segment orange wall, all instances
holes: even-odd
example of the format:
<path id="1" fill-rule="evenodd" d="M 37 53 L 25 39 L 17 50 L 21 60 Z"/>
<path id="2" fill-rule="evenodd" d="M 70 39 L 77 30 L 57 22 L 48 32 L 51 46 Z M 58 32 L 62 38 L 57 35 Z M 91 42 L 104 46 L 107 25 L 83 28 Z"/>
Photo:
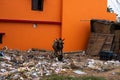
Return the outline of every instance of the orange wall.
<path id="1" fill-rule="evenodd" d="M 0 18 L 3 19 L 7 19 L 5 18 L 10 19 L 20 19 L 24 20 L 22 19 L 33 20 L 40 20 L 45 21 L 43 20 L 48 21 L 61 21 L 61 0 L 44 0 L 44 5 L 43 9 L 44 7 L 43 11 L 37 11 L 31 10 L 31 4 L 32 0 L 0 0 Z"/>
<path id="2" fill-rule="evenodd" d="M 55 38 L 61 37 L 65 38 L 64 51 L 68 51 L 85 50 L 87 44 L 88 38 L 90 31 L 90 19 L 95 18 L 100 19 L 115 20 L 115 14 L 107 13 L 107 0 L 44 0 L 44 6 L 43 11 L 35 11 L 31 10 L 31 0 L 1 0 L 0 3 L 0 19 L 11 20 L 18 20 L 16 24 L 16 22 L 0 22 L 0 32 L 5 32 L 5 34 L 3 38 L 3 44 L 0 44 L 0 46 L 7 46 L 10 48 L 24 49 L 33 48 L 39 48 L 52 49 L 51 47 L 52 43 Z M 33 23 L 32 25 L 31 21 L 38 21 L 37 28 L 33 28 Z M 45 23 L 39 23 L 42 21 L 62 23 L 62 26 L 61 24 Z M 26 23 L 22 22 L 20 24 L 19 20 L 30 20 Z"/>
<path id="3" fill-rule="evenodd" d="M 52 46 L 51 46 L 54 39 L 60 37 L 60 26 L 56 25 L 41 24 L 37 24 L 37 27 L 35 28 L 33 28 L 33 24 L 31 23 L 32 24 L 28 23 L 0 23 L 0 32 L 5 32 L 5 35 L 3 37 L 3 42 L 4 43 L 0 44 L 1 47 L 6 46 L 8 46 L 8 48 L 17 49 L 24 49 L 22 50 L 33 48 L 37 48 L 51 50 L 52 48 Z"/>
<path id="4" fill-rule="evenodd" d="M 64 50 L 67 51 L 86 50 L 85 49 L 87 44 L 88 38 L 90 31 L 90 19 L 94 18 L 96 19 L 100 19 L 115 20 L 115 14 L 107 13 L 107 0 L 63 0 L 63 4 L 62 21 L 62 37 L 65 38 L 65 45 Z"/>
<path id="5" fill-rule="evenodd" d="M 8 46 L 9 48 L 20 49 L 38 48 L 47 49 L 52 49 L 52 47 L 51 46 L 54 39 L 60 37 L 61 35 L 61 24 L 54 24 L 51 22 L 61 23 L 61 0 L 44 0 L 44 2 L 43 11 L 37 11 L 31 10 L 31 4 L 32 0 L 0 0 L 0 19 L 7 20 L 9 21 L 7 22 L 3 22 L 5 21 L 0 22 L 0 32 L 4 32 L 6 34 L 3 37 L 3 42 L 4 43 L 0 44 L 0 48 L 4 46 Z M 33 24 L 35 20 L 37 23 L 37 28 L 33 28 Z M 12 22 L 8 22 L 11 20 L 13 20 Z M 26 20 L 27 22 L 27 23 L 25 22 Z M 22 22 L 19 22 L 20 21 Z"/>

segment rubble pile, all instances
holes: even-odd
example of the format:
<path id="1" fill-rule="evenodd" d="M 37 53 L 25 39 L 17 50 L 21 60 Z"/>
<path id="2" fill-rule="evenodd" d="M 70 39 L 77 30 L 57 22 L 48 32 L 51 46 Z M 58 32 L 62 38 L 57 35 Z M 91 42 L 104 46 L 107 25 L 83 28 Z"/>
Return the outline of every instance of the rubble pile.
<path id="1" fill-rule="evenodd" d="M 81 74 L 86 74 L 88 73 L 84 72 L 84 69 L 88 68 L 92 70 L 96 70 L 103 71 L 113 69 L 117 67 L 120 67 L 120 62 L 118 61 L 103 61 L 92 59 L 88 59 L 82 58 L 83 54 L 79 53 L 78 52 L 76 56 L 74 53 L 71 57 L 69 54 L 65 55 L 64 56 L 63 62 L 58 61 L 57 59 L 52 56 L 52 51 L 41 50 L 35 49 L 31 49 L 24 51 L 8 49 L 6 50 L 1 50 L 0 53 L 2 53 L 2 55 L 0 57 L 0 80 L 39 80 L 44 76 L 55 74 L 59 74 L 66 73 L 70 71 L 72 71 L 72 72 L 80 75 Z M 85 55 L 84 56 L 85 58 Z"/>
<path id="2" fill-rule="evenodd" d="M 101 72 L 110 70 L 120 67 L 120 62 L 118 61 L 112 61 L 114 60 L 108 61 L 103 61 L 91 59 L 87 59 L 87 67 L 93 69 L 94 70 L 101 71 L 103 71 Z"/>
<path id="3" fill-rule="evenodd" d="M 39 80 L 42 76 L 46 75 L 57 74 L 63 71 L 64 71 L 66 70 L 62 67 L 64 66 L 64 67 L 69 65 L 66 58 L 66 60 L 64 60 L 64 63 L 62 62 L 55 61 L 57 60 L 53 58 L 52 60 L 51 56 L 51 52 L 49 51 L 33 50 L 22 51 L 16 50 L 7 50 L 5 51 L 4 52 L 4 56 L 1 56 L 0 59 L 0 80 L 16 80 L 20 79 L 21 80 L 25 80 L 37 78 Z"/>

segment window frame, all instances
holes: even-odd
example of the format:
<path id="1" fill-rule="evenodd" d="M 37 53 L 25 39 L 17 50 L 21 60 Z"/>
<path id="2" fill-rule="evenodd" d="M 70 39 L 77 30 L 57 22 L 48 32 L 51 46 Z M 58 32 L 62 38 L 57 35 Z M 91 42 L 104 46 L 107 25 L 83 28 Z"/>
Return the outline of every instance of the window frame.
<path id="1" fill-rule="evenodd" d="M 41 11 L 43 11 L 44 1 L 45 0 L 32 0 L 32 10 Z"/>

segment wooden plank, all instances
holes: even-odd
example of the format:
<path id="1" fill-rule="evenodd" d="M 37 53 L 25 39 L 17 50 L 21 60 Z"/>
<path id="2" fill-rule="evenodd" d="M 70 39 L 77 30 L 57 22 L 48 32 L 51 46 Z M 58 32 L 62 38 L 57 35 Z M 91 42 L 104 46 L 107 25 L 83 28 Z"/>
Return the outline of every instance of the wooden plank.
<path id="1" fill-rule="evenodd" d="M 92 50 L 92 48 L 97 38 L 97 34 L 91 33 L 89 37 L 88 43 L 86 51 L 86 54 L 90 55 L 90 54 Z"/>
<path id="2" fill-rule="evenodd" d="M 104 44 L 102 50 L 107 51 L 111 51 L 112 49 L 113 44 L 114 34 L 105 34 L 106 36 L 106 39 Z M 104 34 L 103 34 L 103 35 L 104 35 Z"/>
<path id="3" fill-rule="evenodd" d="M 101 35 L 96 33 L 92 33 L 90 36 L 88 43 L 87 49 L 86 50 L 86 54 L 91 55 L 98 55 L 103 46 L 104 42 L 105 44 L 106 36 L 105 35 Z"/>
<path id="4" fill-rule="evenodd" d="M 120 30 L 116 30 L 115 32 L 115 36 L 114 45 L 114 53 L 119 53 L 120 55 Z"/>

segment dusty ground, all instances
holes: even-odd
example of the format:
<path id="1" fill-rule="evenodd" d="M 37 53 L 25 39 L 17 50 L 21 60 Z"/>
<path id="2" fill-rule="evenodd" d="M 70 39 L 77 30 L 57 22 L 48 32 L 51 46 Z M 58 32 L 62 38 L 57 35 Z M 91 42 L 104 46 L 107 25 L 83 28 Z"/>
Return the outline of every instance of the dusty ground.
<path id="1" fill-rule="evenodd" d="M 116 69 L 106 72 L 98 72 L 100 73 L 96 72 L 87 70 L 82 70 L 84 71 L 88 74 L 83 75 L 79 75 L 74 73 L 71 71 L 68 72 L 64 74 L 64 75 L 76 77 L 81 76 L 93 76 L 104 77 L 108 80 L 120 80 L 120 73 L 120 69 Z M 115 75 L 111 74 L 114 72 L 119 72 L 118 74 L 113 74 Z"/>

